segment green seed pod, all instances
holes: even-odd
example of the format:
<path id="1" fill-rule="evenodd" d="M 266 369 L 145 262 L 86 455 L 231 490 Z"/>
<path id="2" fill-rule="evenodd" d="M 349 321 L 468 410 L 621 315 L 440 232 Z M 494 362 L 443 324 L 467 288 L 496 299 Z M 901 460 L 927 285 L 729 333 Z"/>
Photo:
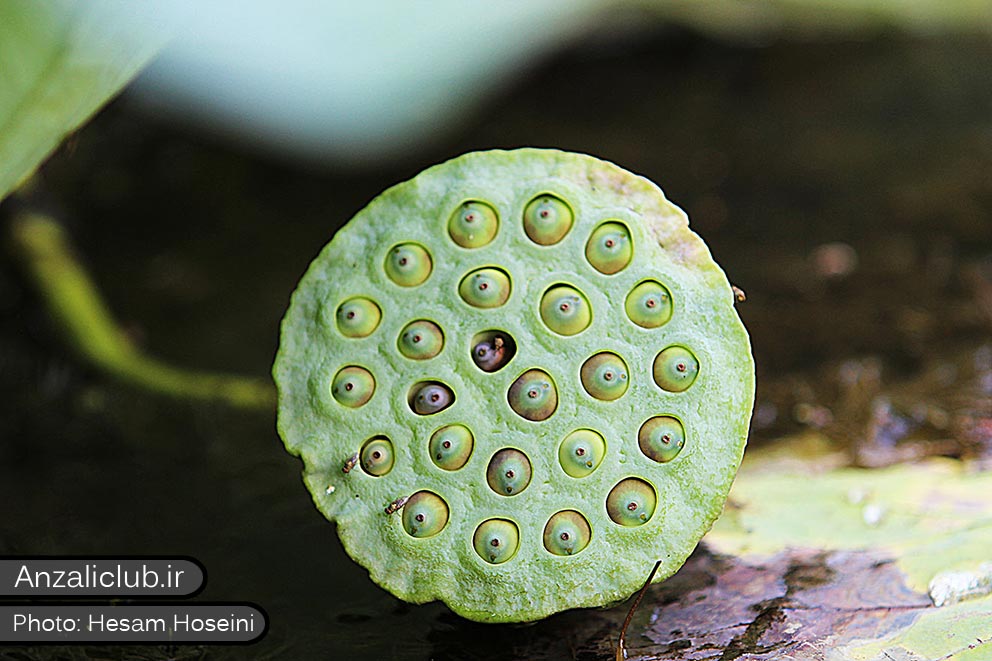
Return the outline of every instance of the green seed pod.
<path id="1" fill-rule="evenodd" d="M 511 293 L 511 286 L 510 279 L 504 271 L 494 268 L 482 268 L 467 274 L 461 281 L 459 287 L 459 294 L 466 303 L 476 308 L 496 308 L 505 304 Z"/>
<path id="2" fill-rule="evenodd" d="M 628 295 L 625 302 L 625 311 L 630 320 L 639 326 L 649 329 L 657 328 L 667 323 L 672 316 L 673 310 L 671 295 L 665 287 L 656 281 L 650 280 L 639 283 Z"/>
<path id="3" fill-rule="evenodd" d="M 474 446 L 474 438 L 472 432 L 462 424 L 453 424 L 441 428 L 434 432 L 430 438 L 428 450 L 432 460 L 438 467 L 448 471 L 453 471 L 462 468 L 467 462 L 472 453 Z"/>
<path id="4" fill-rule="evenodd" d="M 557 408 L 558 398 L 556 386 L 548 373 L 538 369 L 532 369 L 523 373 L 510 387 L 507 394 L 508 401 L 512 409 L 523 418 L 533 421 L 543 421 L 551 416 Z"/>
<path id="5" fill-rule="evenodd" d="M 672 346 L 663 350 L 656 356 L 653 366 L 653 374 L 655 382 L 661 389 L 671 392 L 682 392 L 689 388 L 697 377 L 700 367 L 698 361 L 691 351 L 681 346 Z"/>
<path id="6" fill-rule="evenodd" d="M 434 536 L 445 527 L 449 519 L 449 509 L 447 504 L 440 496 L 428 491 L 420 491 L 410 496 L 403 506 L 402 525 L 409 535 L 416 538 L 426 538 Z"/>
<path id="7" fill-rule="evenodd" d="M 685 441 L 685 431 L 681 422 L 675 418 L 668 416 L 656 416 L 646 421 L 641 427 L 638 434 L 638 443 L 642 453 L 652 460 L 661 463 L 666 463 L 674 459 L 684 447 Z"/>
<path id="8" fill-rule="evenodd" d="M 544 547 L 554 555 L 565 556 L 577 554 L 587 546 L 591 538 L 591 529 L 587 519 L 580 512 L 573 510 L 565 510 L 557 513 L 549 519 L 544 529 L 543 538 Z"/>
<path id="9" fill-rule="evenodd" d="M 425 360 L 435 357 L 442 349 L 444 345 L 444 336 L 437 324 L 428 320 L 417 320 L 404 327 L 397 341 L 398 351 L 408 358 L 416 360 Z"/>
<path id="10" fill-rule="evenodd" d="M 584 330 L 590 325 L 592 317 L 591 307 L 587 299 L 579 290 L 567 285 L 557 285 L 547 290 L 541 298 L 540 313 L 542 319 L 549 329 L 558 334 L 568 336 L 576 335 Z"/>
<path id="11" fill-rule="evenodd" d="M 352 408 L 360 407 L 367 403 L 374 393 L 376 384 L 373 376 L 367 369 L 356 366 L 350 366 L 340 369 L 332 380 L 331 393 L 335 400 L 344 406 Z"/>
<path id="12" fill-rule="evenodd" d="M 379 477 L 386 474 L 392 469 L 394 461 L 394 455 L 392 443 L 386 437 L 379 437 L 371 439 L 365 443 L 360 454 L 361 465 L 364 471 L 370 475 Z"/>
<path id="13" fill-rule="evenodd" d="M 359 338 L 366 337 L 376 330 L 381 320 L 381 310 L 377 304 L 366 297 L 353 297 L 342 303 L 338 308 L 335 316 L 338 330 L 345 336 L 351 338 Z"/>
<path id="14" fill-rule="evenodd" d="M 595 431 L 588 429 L 580 429 L 570 433 L 563 441 L 559 447 L 558 459 L 565 473 L 574 478 L 582 478 L 592 473 L 599 466 L 606 454 L 606 443 L 602 435 Z"/>
<path id="15" fill-rule="evenodd" d="M 422 382 L 417 384 L 411 389 L 408 402 L 412 410 L 419 415 L 432 415 L 449 407 L 454 401 L 454 394 L 448 386 L 438 382 Z"/>
<path id="16" fill-rule="evenodd" d="M 473 536 L 473 546 L 477 554 L 489 564 L 501 564 L 511 559 L 517 552 L 519 545 L 519 530 L 516 524 L 508 520 L 502 519 L 489 519 L 478 526 Z"/>
<path id="17" fill-rule="evenodd" d="M 347 553 L 367 570 L 372 580 L 400 598 L 419 604 L 440 599 L 461 617 L 487 622 L 529 622 L 566 609 L 598 607 L 620 600 L 640 589 L 654 559 L 664 558 L 657 581 L 677 571 L 721 510 L 743 453 L 754 394 L 754 370 L 747 335 L 737 315 L 733 290 L 702 240 L 689 229 L 685 216 L 653 183 L 592 157 L 550 150 L 522 149 L 466 154 L 385 191 L 336 233 L 302 278 L 284 319 L 274 375 L 279 394 L 278 428 L 288 451 L 302 459 L 304 479 L 318 509 L 334 523 Z M 664 443 L 640 447 L 642 422 L 665 416 L 677 418 L 691 445 L 668 464 L 647 458 L 667 459 Z M 494 211 L 498 226 L 492 241 L 478 249 L 462 246 L 466 218 L 451 215 L 476 210 L 487 223 L 484 204 Z M 705 373 L 678 395 L 664 390 L 666 369 L 680 375 L 671 346 L 693 354 Z M 427 319 L 443 332 L 443 348 L 429 359 L 417 360 L 421 343 L 401 339 L 407 323 Z M 380 319 L 368 336 L 354 340 L 344 304 L 357 299 L 372 301 Z M 601 353 L 623 358 L 627 390 L 614 400 L 610 380 L 585 363 Z M 613 231 L 622 224 L 633 248 L 625 267 L 611 275 L 608 246 L 595 240 Z M 383 477 L 369 477 L 369 439 L 389 438 L 395 463 Z M 337 369 L 357 367 L 365 380 L 331 397 Z M 532 476 L 526 489 L 518 482 L 523 461 L 506 478 L 509 448 L 525 457 Z M 421 286 L 398 286 L 396 277 L 418 264 L 427 268 L 405 283 L 422 282 Z M 591 541 L 579 551 L 586 530 L 561 512 L 581 512 Z M 354 389 L 364 383 L 367 403 L 355 409 Z M 554 517 L 550 539 L 541 536 Z M 355 375 L 343 371 L 338 386 Z"/>
<path id="18" fill-rule="evenodd" d="M 586 245 L 585 254 L 587 259 L 594 268 L 600 272 L 607 275 L 614 274 L 626 268 L 632 259 L 633 247 L 629 231 L 626 226 L 618 222 L 611 221 L 602 224 L 595 229 Z"/>
<path id="19" fill-rule="evenodd" d="M 487 481 L 491 489 L 498 494 L 506 496 L 514 496 L 523 491 L 530 483 L 532 471 L 530 462 L 525 454 L 516 449 L 508 448 L 495 453 L 491 459 L 487 469 Z"/>
<path id="20" fill-rule="evenodd" d="M 550 246 L 556 244 L 562 240 L 572 227 L 574 219 L 574 215 L 570 207 L 561 199 L 552 195 L 546 194 L 533 199 L 525 208 L 523 222 L 526 235 L 535 243 L 545 246 Z"/>
<path id="21" fill-rule="evenodd" d="M 384 265 L 385 274 L 395 283 L 403 287 L 412 287 L 422 284 L 431 274 L 433 267 L 432 258 L 425 248 L 415 243 L 405 243 L 396 246 L 389 250 Z"/>
<path id="22" fill-rule="evenodd" d="M 601 352 L 588 359 L 581 367 L 580 376 L 583 387 L 593 397 L 600 400 L 611 401 L 618 399 L 627 391 L 628 383 L 628 372 L 626 363 L 616 354 L 608 352 Z"/>
<path id="23" fill-rule="evenodd" d="M 466 201 L 452 214 L 448 224 L 448 231 L 452 240 L 461 247 L 471 249 L 483 247 L 493 240 L 498 230 L 499 224 L 498 216 L 494 208 L 485 203 L 477 201 Z"/>
<path id="24" fill-rule="evenodd" d="M 607 498 L 606 505 L 608 516 L 617 524 L 627 527 L 639 526 L 650 520 L 655 511 L 657 500 L 655 490 L 646 482 L 638 478 L 628 478 L 619 482 L 610 492 Z"/>

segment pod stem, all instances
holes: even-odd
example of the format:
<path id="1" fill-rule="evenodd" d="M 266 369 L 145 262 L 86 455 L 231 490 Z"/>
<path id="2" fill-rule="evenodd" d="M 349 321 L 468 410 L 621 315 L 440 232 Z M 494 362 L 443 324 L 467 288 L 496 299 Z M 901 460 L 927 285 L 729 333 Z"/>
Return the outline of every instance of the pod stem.
<path id="1" fill-rule="evenodd" d="M 180 368 L 149 356 L 136 347 L 118 326 L 90 276 L 75 257 L 66 233 L 57 221 L 47 214 L 26 207 L 14 210 L 9 234 L 15 257 L 20 261 L 26 275 L 40 293 L 50 314 L 74 350 L 84 359 L 102 371 L 124 382 L 155 392 L 179 398 L 220 402 L 239 408 L 272 411 L 275 406 L 275 392 L 271 382 L 260 378 Z"/>
<path id="2" fill-rule="evenodd" d="M 625 638 L 627 629 L 632 619 L 634 614 L 643 598 L 662 562 L 660 559 L 655 564 L 643 586 L 638 593 L 623 623 L 621 628 L 615 653 L 615 657 L 616 661 L 625 661 L 626 657 Z"/>

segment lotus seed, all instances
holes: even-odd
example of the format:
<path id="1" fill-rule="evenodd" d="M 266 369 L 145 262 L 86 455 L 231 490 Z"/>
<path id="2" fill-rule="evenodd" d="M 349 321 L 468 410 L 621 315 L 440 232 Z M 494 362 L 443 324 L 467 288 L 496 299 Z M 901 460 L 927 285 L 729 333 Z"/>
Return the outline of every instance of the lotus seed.
<path id="1" fill-rule="evenodd" d="M 370 335 L 379 325 L 381 318 L 381 310 L 376 303 L 366 297 L 354 297 L 342 303 L 338 308 L 336 314 L 337 326 L 342 335 L 352 338 L 361 338 Z"/>
<path id="2" fill-rule="evenodd" d="M 401 332 L 397 342 L 399 351 L 408 358 L 416 360 L 425 360 L 435 357 L 442 349 L 444 345 L 444 335 L 438 325 L 428 320 L 417 320 L 405 326 Z"/>
<path id="3" fill-rule="evenodd" d="M 465 465 L 472 453 L 474 446 L 474 438 L 472 433 L 466 426 L 459 424 L 452 424 L 441 428 L 434 432 L 430 439 L 428 449 L 432 460 L 438 467 L 448 471 L 458 470 Z"/>
<path id="4" fill-rule="evenodd" d="M 491 242 L 497 233 L 499 222 L 497 213 L 490 205 L 477 201 L 466 201 L 453 213 L 449 221 L 448 228 L 449 235 L 455 243 L 462 247 L 471 249 L 483 247 Z"/>
<path id="5" fill-rule="evenodd" d="M 472 358 L 477 367 L 486 372 L 496 372 L 506 365 L 516 353 L 516 344 L 509 335 L 498 331 L 490 331 L 478 334 L 474 337 L 471 352 Z"/>
<path id="6" fill-rule="evenodd" d="M 638 434 L 638 443 L 642 453 L 651 459 L 660 463 L 666 463 L 672 460 L 680 453 L 685 443 L 685 432 L 682 423 L 674 417 L 666 416 L 657 416 L 646 421 L 641 427 Z"/>
<path id="7" fill-rule="evenodd" d="M 559 461 L 565 473 L 572 477 L 581 478 L 590 474 L 601 464 L 606 452 L 606 445 L 604 437 L 597 432 L 590 429 L 580 429 L 570 433 L 563 441 L 560 446 L 558 455 Z"/>
<path id="8" fill-rule="evenodd" d="M 510 387 L 507 394 L 508 401 L 512 409 L 523 418 L 533 421 L 543 421 L 550 417 L 556 410 L 558 401 L 557 389 L 549 374 L 539 369 L 532 369 L 523 373 Z"/>
<path id="9" fill-rule="evenodd" d="M 487 481 L 491 489 L 500 495 L 511 496 L 519 494 L 529 485 L 531 478 L 531 463 L 525 454 L 516 449 L 508 448 L 499 451 L 491 458 L 487 471 Z"/>
<path id="10" fill-rule="evenodd" d="M 461 281 L 459 285 L 459 294 L 466 303 L 474 307 L 486 309 L 499 307 L 505 304 L 511 293 L 511 283 L 508 275 L 500 269 L 494 268 L 482 268 L 467 274 Z"/>
<path id="11" fill-rule="evenodd" d="M 639 283 L 628 295 L 625 302 L 625 310 L 628 316 L 635 324 L 648 329 L 660 327 L 669 321 L 673 312 L 671 296 L 668 290 L 657 281 L 649 280 Z"/>
<path id="12" fill-rule="evenodd" d="M 413 287 L 421 284 L 430 276 L 433 266 L 430 254 L 420 245 L 413 243 L 405 243 L 396 246 L 389 251 L 384 266 L 387 276 L 396 284 L 405 287 Z"/>
<path id="13" fill-rule="evenodd" d="M 349 366 L 339 370 L 332 381 L 331 392 L 335 400 L 344 406 L 355 408 L 362 406 L 367 403 L 374 393 L 376 384 L 374 378 L 370 372 L 364 368 L 356 366 Z"/>
<path id="14" fill-rule="evenodd" d="M 414 386 L 411 392 L 409 403 L 414 412 L 420 415 L 431 415 L 442 411 L 454 402 L 454 394 L 446 385 L 436 382 L 424 382 Z"/>
<path id="15" fill-rule="evenodd" d="M 447 523 L 449 518 L 449 509 L 447 503 L 438 495 L 428 491 L 420 491 L 410 496 L 403 506 L 402 524 L 407 533 L 413 537 L 420 538 L 432 537 L 441 531 Z"/>
<path id="16" fill-rule="evenodd" d="M 563 200 L 551 195 L 541 195 L 531 201 L 526 207 L 524 213 L 524 227 L 526 235 L 535 243 L 545 246 L 553 245 L 561 241 L 571 228 L 574 220 L 574 215 L 571 209 Z"/>
<path id="17" fill-rule="evenodd" d="M 372 438 L 364 444 L 361 453 L 361 464 L 364 471 L 370 475 L 378 477 L 386 474 L 392 469 L 394 460 L 394 455 L 392 443 L 386 437 Z"/>
<path id="18" fill-rule="evenodd" d="M 606 222 L 597 227 L 590 237 L 585 249 L 586 258 L 595 269 L 606 275 L 612 275 L 626 268 L 632 259 L 633 248 L 628 228 L 619 222 Z"/>
<path id="19" fill-rule="evenodd" d="M 540 313 L 542 319 L 549 329 L 558 334 L 566 336 L 573 336 L 583 331 L 590 325 L 592 316 L 591 307 L 583 294 L 578 290 L 568 285 L 557 285 L 547 290 L 542 297 L 540 305 Z"/>
<path id="20" fill-rule="evenodd" d="M 657 500 L 655 490 L 646 482 L 638 478 L 628 478 L 619 482 L 609 493 L 606 504 L 609 517 L 617 524 L 627 527 L 638 526 L 647 522 L 654 514 Z"/>
<path id="21" fill-rule="evenodd" d="M 573 510 L 565 510 L 557 513 L 549 519 L 544 529 L 543 538 L 544 547 L 554 555 L 565 556 L 577 554 L 587 546 L 591 538 L 591 530 L 588 520 L 580 513 Z"/>
<path id="22" fill-rule="evenodd" d="M 655 382 L 661 389 L 672 392 L 682 392 L 689 388 L 697 377 L 700 368 L 698 360 L 687 348 L 679 346 L 672 346 L 663 350 L 656 356 L 653 366 L 653 374 Z"/>
<path id="23" fill-rule="evenodd" d="M 599 400 L 610 401 L 616 400 L 626 392 L 628 387 L 628 374 L 627 365 L 618 355 L 608 352 L 601 352 L 586 360 L 580 371 L 580 377 L 584 388 L 591 396 Z"/>
<path id="24" fill-rule="evenodd" d="M 513 522 L 503 519 L 489 519 L 478 526 L 473 537 L 473 545 L 476 552 L 482 559 L 491 564 L 500 564 L 509 560 L 514 556 L 518 549 L 519 543 L 519 529 Z"/>

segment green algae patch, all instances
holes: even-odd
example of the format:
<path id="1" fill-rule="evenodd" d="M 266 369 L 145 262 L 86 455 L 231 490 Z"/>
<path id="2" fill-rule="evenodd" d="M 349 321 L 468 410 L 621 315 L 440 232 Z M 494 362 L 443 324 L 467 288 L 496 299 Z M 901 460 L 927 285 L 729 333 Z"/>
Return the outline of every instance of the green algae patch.
<path id="1" fill-rule="evenodd" d="M 550 150 L 474 152 L 436 166 L 382 193 L 336 234 L 303 276 L 285 317 L 274 373 L 279 392 L 278 428 L 288 450 L 304 460 L 304 479 L 319 509 L 336 524 L 345 549 L 385 589 L 416 604 L 440 599 L 465 618 L 494 622 L 531 621 L 565 609 L 606 605 L 624 599 L 639 588 L 658 559 L 658 581 L 677 571 L 721 511 L 743 453 L 754 396 L 754 371 L 748 337 L 735 311 L 733 290 L 682 212 L 652 182 L 593 157 Z M 663 452 L 642 441 L 644 423 L 658 418 L 679 423 L 678 452 Z M 645 322 L 654 312 L 648 301 L 664 305 L 664 320 Z M 374 388 L 362 381 L 337 378 L 341 373 L 370 375 Z M 411 327 L 433 345 L 421 353 Z M 368 317 L 351 324 L 347 311 Z"/>

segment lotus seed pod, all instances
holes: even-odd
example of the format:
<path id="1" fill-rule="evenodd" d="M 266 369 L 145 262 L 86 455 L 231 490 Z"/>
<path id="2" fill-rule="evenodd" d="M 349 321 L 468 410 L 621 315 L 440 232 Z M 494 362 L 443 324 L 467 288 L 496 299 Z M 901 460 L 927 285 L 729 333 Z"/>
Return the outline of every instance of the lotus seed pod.
<path id="1" fill-rule="evenodd" d="M 521 375 L 510 387 L 507 394 L 507 399 L 512 409 L 520 416 L 531 421 L 542 421 L 547 419 L 555 412 L 558 402 L 557 389 L 554 382 L 548 373 L 537 369 L 531 369 Z"/>
<path id="2" fill-rule="evenodd" d="M 597 227 L 590 237 L 585 250 L 586 258 L 594 268 L 604 274 L 611 275 L 623 270 L 631 261 L 633 249 L 629 232 L 626 226 L 618 222 L 608 222 Z"/>
<path id="3" fill-rule="evenodd" d="M 507 300 L 511 292 L 511 286 L 510 279 L 504 271 L 494 268 L 483 268 L 468 274 L 461 281 L 459 288 L 459 294 L 465 302 L 474 307 L 481 308 L 494 308 L 502 306 Z"/>
<path id="4" fill-rule="evenodd" d="M 591 322 L 592 316 L 591 306 L 585 296 L 575 288 L 567 285 L 560 285 L 550 288 L 541 298 L 540 310 L 541 318 L 550 330 L 561 335 L 570 336 L 578 334 L 587 328 Z"/>
<path id="5" fill-rule="evenodd" d="M 599 400 L 610 401 L 616 400 L 627 391 L 628 383 L 628 375 L 627 366 L 623 360 L 615 354 L 608 352 L 602 352 L 591 357 L 583 364 L 580 372 L 582 385 L 591 396 Z"/>
<path id="6" fill-rule="evenodd" d="M 573 212 L 565 202 L 557 197 L 549 194 L 537 197 L 528 204 L 524 212 L 524 228 L 527 235 L 534 243 L 544 246 L 548 246 L 556 244 L 562 240 L 572 227 L 574 218 Z"/>
<path id="7" fill-rule="evenodd" d="M 583 550 L 588 544 L 591 538 L 591 528 L 585 517 L 579 512 L 572 510 L 565 510 L 557 513 L 551 517 L 544 528 L 543 537 L 544 546 L 551 554 L 562 556 L 573 555 Z"/>
<path id="8" fill-rule="evenodd" d="M 395 246 L 388 252 L 384 267 L 387 276 L 398 285 L 405 287 L 412 287 L 422 284 L 431 274 L 433 267 L 431 256 L 423 247 L 414 243 L 406 243 Z"/>
<path id="9" fill-rule="evenodd" d="M 394 456 L 392 444 L 388 439 L 384 437 L 370 439 L 363 447 L 360 456 L 361 463 L 363 470 L 370 475 L 379 477 L 386 474 L 392 469 L 394 461 Z"/>
<path id="10" fill-rule="evenodd" d="M 558 458 L 563 470 L 570 476 L 576 478 L 585 477 L 595 471 L 602 461 L 606 453 L 606 442 L 602 435 L 590 429 L 579 429 L 569 434 L 560 445 Z"/>
<path id="11" fill-rule="evenodd" d="M 690 350 L 680 346 L 673 346 L 665 349 L 656 356 L 653 366 L 653 374 L 655 382 L 661 389 L 671 392 L 682 392 L 689 388 L 695 381 L 699 373 L 700 367 L 699 362 Z"/>
<path id="12" fill-rule="evenodd" d="M 405 326 L 401 332 L 397 342 L 399 351 L 408 358 L 416 360 L 424 360 L 432 358 L 440 352 L 444 345 L 444 334 L 436 324 L 427 320 L 417 320 Z"/>
<path id="13" fill-rule="evenodd" d="M 414 604 L 441 600 L 462 617 L 485 622 L 529 622 L 566 609 L 598 607 L 623 601 L 639 589 L 658 559 L 664 560 L 656 581 L 676 572 L 721 511 L 743 453 L 754 395 L 754 368 L 746 333 L 736 313 L 733 290 L 684 215 L 653 183 L 593 157 L 550 150 L 523 149 L 468 154 L 434 167 L 384 192 L 337 232 L 300 281 L 284 320 L 274 374 L 279 393 L 278 428 L 288 450 L 301 458 L 313 502 L 335 525 L 345 550 L 382 588 Z M 379 317 L 373 331 L 357 340 L 336 313 L 356 298 L 373 302 Z M 497 216 L 493 240 L 474 249 L 462 245 L 465 212 L 478 211 L 485 222 L 487 207 Z M 439 328 L 443 348 L 428 359 L 415 359 L 423 342 L 402 339 L 409 324 L 423 320 Z M 609 274 L 607 246 L 592 239 L 612 232 L 614 223 L 625 227 L 630 251 L 626 266 Z M 674 459 L 665 442 L 658 418 L 677 420 L 687 441 Z M 393 464 L 386 473 L 375 475 L 386 455 L 372 456 L 374 439 L 389 439 Z M 603 370 L 610 365 L 626 374 L 627 389 L 618 398 Z"/>
<path id="14" fill-rule="evenodd" d="M 461 247 L 471 249 L 483 247 L 491 242 L 496 235 L 499 225 L 498 215 L 491 205 L 477 201 L 466 201 L 451 216 L 448 226 L 448 231 L 452 240 Z"/>
<path id="15" fill-rule="evenodd" d="M 437 382 L 423 382 L 415 386 L 411 390 L 409 401 L 410 408 L 419 415 L 433 415 L 449 407 L 454 401 L 454 395 L 449 387 Z"/>
<path id="16" fill-rule="evenodd" d="M 506 496 L 514 496 L 522 492 L 530 483 L 532 471 L 530 462 L 525 454 L 516 449 L 509 448 L 498 451 L 491 459 L 487 471 L 487 481 L 491 489 L 498 494 Z"/>
<path id="17" fill-rule="evenodd" d="M 638 478 L 627 478 L 618 483 L 610 492 L 606 501 L 606 507 L 609 517 L 617 524 L 627 527 L 640 526 L 648 522 L 654 514 L 657 502 L 657 498 L 654 489 L 646 482 Z"/>
<path id="18" fill-rule="evenodd" d="M 359 338 L 366 337 L 376 330 L 381 320 L 381 309 L 371 300 L 364 297 L 354 297 L 342 303 L 338 308 L 336 314 L 336 321 L 338 329 L 342 335 L 352 338 Z"/>
<path id="19" fill-rule="evenodd" d="M 685 431 L 683 425 L 675 418 L 668 416 L 658 416 L 650 419 L 641 426 L 638 435 L 638 444 L 643 454 L 649 458 L 660 463 L 666 463 L 674 459 L 683 449 L 685 442 Z"/>
<path id="20" fill-rule="evenodd" d="M 448 471 L 458 470 L 464 466 L 471 455 L 474 448 L 474 438 L 471 431 L 465 425 L 453 424 L 441 428 L 432 434 L 429 444 L 429 452 L 432 460 L 438 467 Z"/>
<path id="21" fill-rule="evenodd" d="M 473 546 L 476 552 L 482 559 L 491 564 L 501 564 L 513 558 L 519 547 L 519 529 L 513 522 L 503 519 L 489 519 L 478 526 L 473 537 Z"/>
<path id="22" fill-rule="evenodd" d="M 657 328 L 668 322 L 672 316 L 673 310 L 671 296 L 667 289 L 657 281 L 649 280 L 637 285 L 628 295 L 625 302 L 625 310 L 628 317 L 637 325 L 649 329 Z"/>
<path id="23" fill-rule="evenodd" d="M 361 407 L 369 401 L 375 390 L 375 380 L 372 374 L 364 368 L 356 366 L 349 366 L 339 370 L 332 381 L 331 392 L 335 400 L 344 406 L 351 408 Z"/>
<path id="24" fill-rule="evenodd" d="M 410 496 L 403 506 L 402 523 L 404 529 L 411 536 L 417 538 L 424 538 L 431 537 L 439 533 L 448 523 L 450 513 L 447 503 L 437 495 L 428 491 L 420 491 Z"/>

